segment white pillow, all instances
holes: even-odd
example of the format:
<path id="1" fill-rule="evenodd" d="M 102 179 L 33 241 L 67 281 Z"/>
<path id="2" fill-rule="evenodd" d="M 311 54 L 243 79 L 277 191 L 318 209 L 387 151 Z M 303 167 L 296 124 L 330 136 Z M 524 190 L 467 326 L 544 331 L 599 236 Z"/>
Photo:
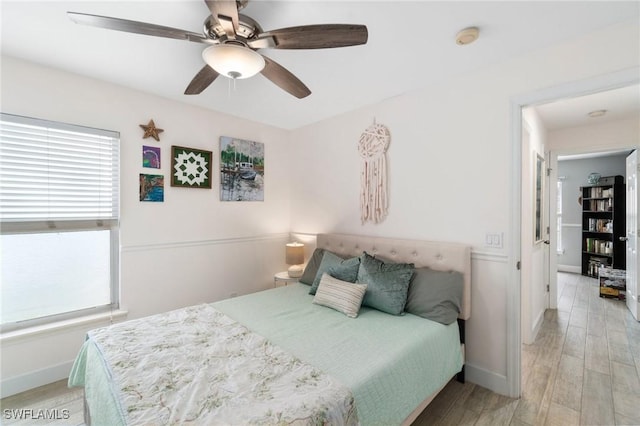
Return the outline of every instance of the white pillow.
<path id="1" fill-rule="evenodd" d="M 367 286 L 366 284 L 358 284 L 343 281 L 324 273 L 321 278 L 319 285 L 312 303 L 331 308 L 341 312 L 351 318 L 357 317 Z"/>

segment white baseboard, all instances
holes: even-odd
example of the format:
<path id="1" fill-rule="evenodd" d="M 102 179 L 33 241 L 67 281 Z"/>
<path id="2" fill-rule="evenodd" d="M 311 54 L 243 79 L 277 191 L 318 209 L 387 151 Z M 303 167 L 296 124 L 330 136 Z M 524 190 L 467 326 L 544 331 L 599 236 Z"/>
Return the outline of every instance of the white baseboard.
<path id="1" fill-rule="evenodd" d="M 572 265 L 562 265 L 558 264 L 556 269 L 560 272 L 565 272 L 581 274 L 581 267 Z"/>
<path id="2" fill-rule="evenodd" d="M 469 364 L 465 364 L 465 380 L 483 387 L 501 395 L 509 395 L 507 377 Z"/>
<path id="3" fill-rule="evenodd" d="M 0 398 L 4 398 L 13 395 L 38 387 L 61 380 L 68 378 L 74 361 L 70 361 L 64 363 L 31 372 L 18 376 L 10 378 L 3 378 L 0 384 Z"/>
<path id="4" fill-rule="evenodd" d="M 542 310 L 537 317 L 534 323 L 534 326 L 532 330 L 532 336 L 534 341 L 536 339 L 543 322 L 544 322 L 544 316 L 545 310 Z"/>

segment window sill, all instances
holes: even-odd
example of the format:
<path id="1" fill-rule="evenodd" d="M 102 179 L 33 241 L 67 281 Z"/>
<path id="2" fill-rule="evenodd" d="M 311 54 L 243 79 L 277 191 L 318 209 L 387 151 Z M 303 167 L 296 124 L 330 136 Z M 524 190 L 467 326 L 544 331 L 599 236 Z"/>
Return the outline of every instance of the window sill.
<path id="1" fill-rule="evenodd" d="M 25 338 L 30 338 L 39 335 L 62 331 L 90 324 L 112 320 L 120 320 L 126 317 L 129 312 L 121 310 L 116 310 L 112 312 L 106 312 L 60 321 L 49 323 L 17 330 L 8 331 L 0 334 L 0 343 L 6 343 Z"/>

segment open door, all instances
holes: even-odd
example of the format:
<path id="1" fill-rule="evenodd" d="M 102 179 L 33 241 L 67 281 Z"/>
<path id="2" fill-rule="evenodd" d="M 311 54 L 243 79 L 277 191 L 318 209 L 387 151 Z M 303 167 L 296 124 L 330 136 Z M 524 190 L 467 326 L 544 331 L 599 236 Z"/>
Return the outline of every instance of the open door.
<path id="1" fill-rule="evenodd" d="M 638 264 L 638 232 L 640 225 L 638 218 L 638 187 L 637 183 L 638 167 L 638 153 L 636 149 L 626 158 L 626 243 L 627 247 L 626 256 L 626 267 L 627 271 L 626 284 L 626 303 L 634 318 L 638 320 L 639 307 Z"/>

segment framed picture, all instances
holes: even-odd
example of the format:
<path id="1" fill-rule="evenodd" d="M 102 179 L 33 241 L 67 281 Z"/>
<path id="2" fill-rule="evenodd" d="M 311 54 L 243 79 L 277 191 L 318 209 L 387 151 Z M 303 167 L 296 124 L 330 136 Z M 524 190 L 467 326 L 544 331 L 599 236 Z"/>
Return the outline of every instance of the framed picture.
<path id="1" fill-rule="evenodd" d="M 543 207 L 544 173 L 544 158 L 536 153 L 535 176 L 534 201 L 534 242 L 538 243 L 543 240 L 542 234 L 543 224 Z"/>
<path id="2" fill-rule="evenodd" d="M 264 174 L 265 164 L 263 143 L 222 136 L 220 140 L 220 157 L 221 185 L 220 196 L 221 201 L 264 201 Z"/>
<path id="3" fill-rule="evenodd" d="M 211 166 L 212 152 L 201 150 L 177 146 L 172 146 L 172 165 L 171 186 L 195 188 L 211 188 Z"/>
<path id="4" fill-rule="evenodd" d="M 139 175 L 140 195 L 140 201 L 159 202 L 164 202 L 164 175 L 141 174 Z"/>
<path id="5" fill-rule="evenodd" d="M 161 167 L 161 151 L 159 147 L 143 146 L 142 149 L 143 163 L 143 167 L 147 168 L 151 168 L 160 169 Z"/>

